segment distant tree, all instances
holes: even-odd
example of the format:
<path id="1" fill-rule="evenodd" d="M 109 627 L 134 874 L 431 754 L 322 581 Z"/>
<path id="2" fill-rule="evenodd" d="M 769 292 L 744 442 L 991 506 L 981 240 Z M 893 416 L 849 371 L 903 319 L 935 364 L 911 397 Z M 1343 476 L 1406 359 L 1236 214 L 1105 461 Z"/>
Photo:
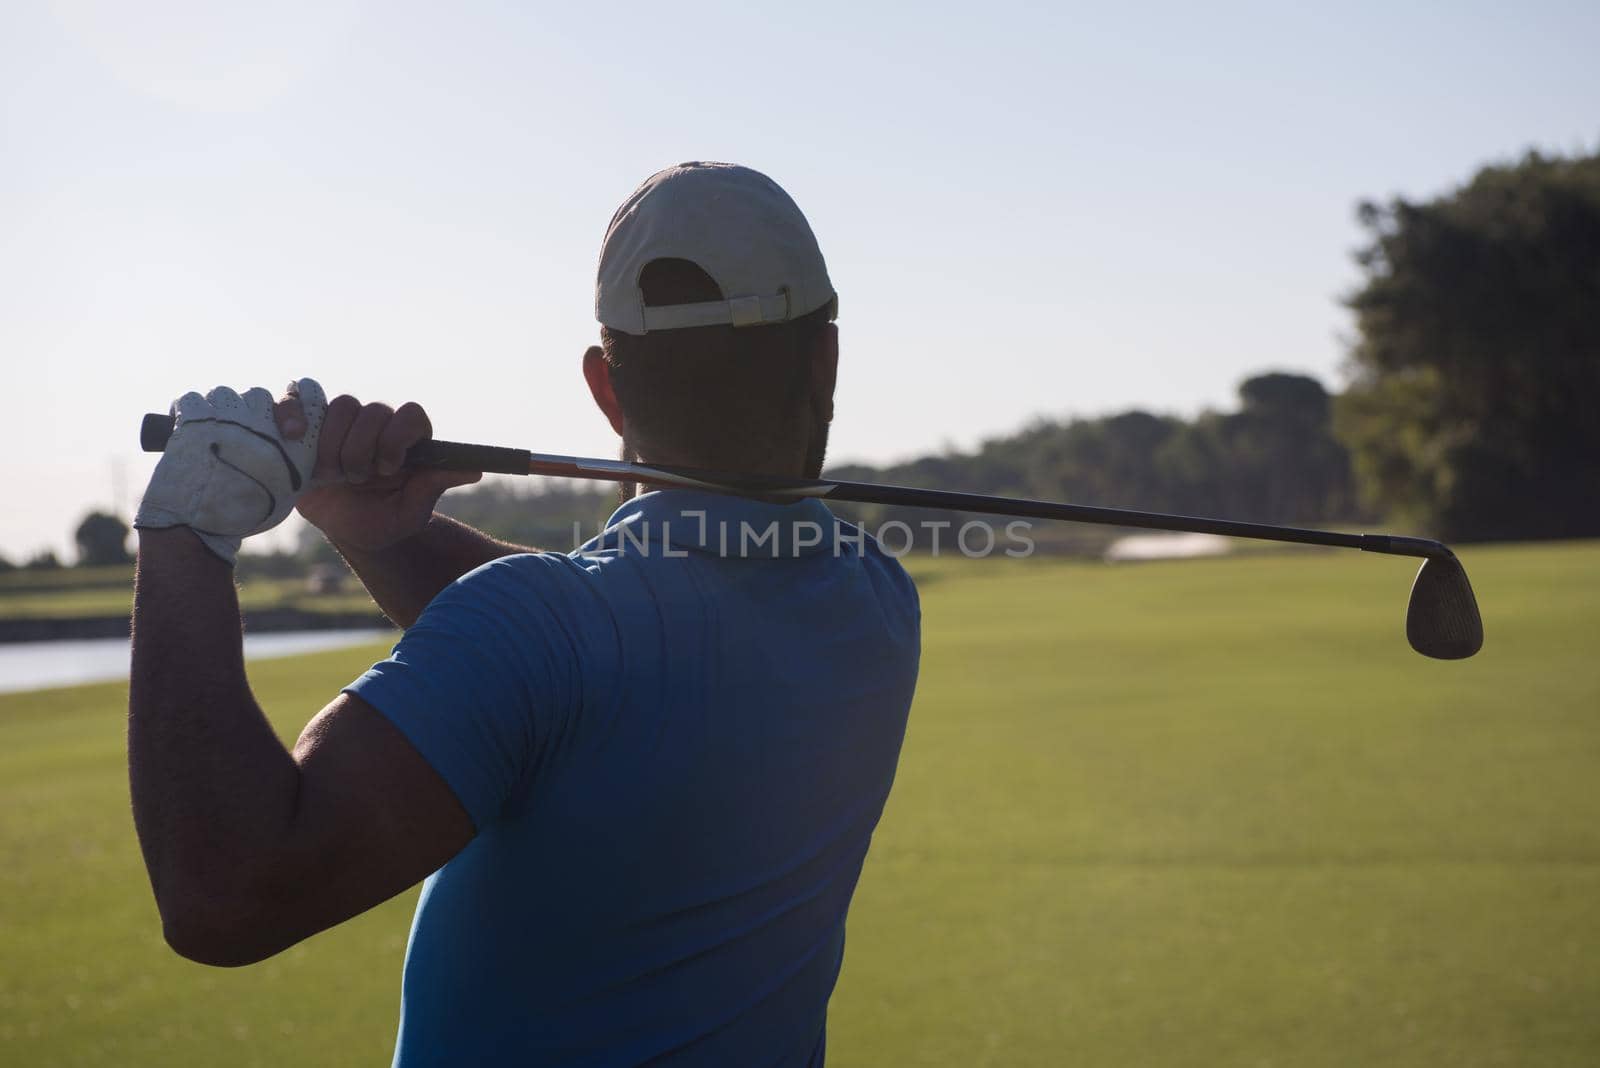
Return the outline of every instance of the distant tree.
<path id="1" fill-rule="evenodd" d="M 1303 375 L 1273 372 L 1246 379 L 1238 388 L 1242 410 L 1223 418 L 1218 428 L 1226 436 L 1230 461 L 1224 469 L 1230 483 L 1237 487 L 1234 514 L 1280 522 L 1311 522 L 1327 517 L 1351 517 L 1354 510 L 1349 455 L 1333 436 L 1332 399 L 1319 380 Z"/>
<path id="2" fill-rule="evenodd" d="M 441 500 L 438 511 L 493 535 L 516 544 L 566 552 L 598 533 L 606 517 L 617 507 L 616 488 L 544 480 L 534 483 L 495 479 L 449 493 Z"/>
<path id="3" fill-rule="evenodd" d="M 41 550 L 25 561 L 22 567 L 26 570 L 54 570 L 59 569 L 63 566 L 53 550 Z"/>
<path id="4" fill-rule="evenodd" d="M 1244 412 L 1261 415 L 1279 424 L 1311 430 L 1326 426 L 1331 414 L 1331 399 L 1325 388 L 1317 379 L 1304 375 L 1280 372 L 1267 372 L 1244 380 L 1237 389 Z"/>
<path id="5" fill-rule="evenodd" d="M 0 573 L 5 573 L 17 570 L 17 565 L 4 555 L 0 555 Z"/>
<path id="6" fill-rule="evenodd" d="M 92 566 L 127 563 L 132 560 L 125 547 L 130 527 L 119 518 L 108 513 L 95 511 L 88 514 L 77 527 L 74 535 L 78 550 L 78 563 L 83 566 Z"/>
<path id="7" fill-rule="evenodd" d="M 1426 203 L 1361 204 L 1357 215 L 1370 241 L 1357 255 L 1366 282 L 1349 300 L 1360 333 L 1351 353 L 1353 382 L 1336 407 L 1336 430 L 1352 451 L 1358 479 L 1368 502 L 1448 537 L 1467 540 L 1600 535 L 1600 421 L 1591 410 L 1600 390 L 1600 156 L 1549 158 L 1531 153 L 1517 164 L 1484 168 L 1464 187 Z"/>

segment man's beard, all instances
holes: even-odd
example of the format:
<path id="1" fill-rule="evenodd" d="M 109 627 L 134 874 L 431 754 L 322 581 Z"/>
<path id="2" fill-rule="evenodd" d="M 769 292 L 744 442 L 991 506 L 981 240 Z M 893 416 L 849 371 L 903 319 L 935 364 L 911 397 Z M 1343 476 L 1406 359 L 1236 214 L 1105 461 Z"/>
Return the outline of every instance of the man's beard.
<path id="1" fill-rule="evenodd" d="M 802 473 L 802 477 L 809 479 L 819 479 L 825 462 L 830 426 L 829 421 L 813 413 L 811 432 L 807 445 Z"/>
<path id="2" fill-rule="evenodd" d="M 639 485 L 635 481 L 618 482 L 618 502 L 619 506 L 628 502 L 638 495 Z M 628 439 L 624 437 L 620 451 L 620 459 L 626 463 L 637 463 L 639 459 L 638 451 Z"/>

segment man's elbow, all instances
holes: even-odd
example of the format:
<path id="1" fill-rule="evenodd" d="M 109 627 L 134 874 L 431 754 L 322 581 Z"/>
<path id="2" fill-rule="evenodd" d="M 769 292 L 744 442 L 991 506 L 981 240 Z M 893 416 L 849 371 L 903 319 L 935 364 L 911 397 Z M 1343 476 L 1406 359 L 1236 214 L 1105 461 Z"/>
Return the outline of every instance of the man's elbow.
<path id="1" fill-rule="evenodd" d="M 172 950 L 188 960 L 215 967 L 241 967 L 267 959 L 291 945 L 296 940 L 277 937 L 264 919 L 263 911 L 246 905 L 243 901 L 189 894 L 179 896 L 169 895 L 167 900 L 158 899 L 164 939 Z"/>

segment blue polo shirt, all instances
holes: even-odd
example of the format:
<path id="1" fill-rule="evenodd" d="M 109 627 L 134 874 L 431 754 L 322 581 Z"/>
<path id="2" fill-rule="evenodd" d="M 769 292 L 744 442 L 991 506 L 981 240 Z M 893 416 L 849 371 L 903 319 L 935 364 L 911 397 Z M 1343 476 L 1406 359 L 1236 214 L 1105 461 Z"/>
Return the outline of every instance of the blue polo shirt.
<path id="1" fill-rule="evenodd" d="M 618 509 L 601 535 L 571 555 L 543 553 L 507 557 L 475 570 L 441 592 L 386 659 L 348 687 L 394 723 L 453 790 L 478 830 L 470 845 L 424 883 L 406 957 L 395 1065 L 822 1065 L 827 1002 L 841 966 L 847 908 L 893 779 L 918 669 L 920 616 L 917 594 L 906 572 L 870 538 L 814 501 L 785 505 L 675 490 L 645 494 Z"/>

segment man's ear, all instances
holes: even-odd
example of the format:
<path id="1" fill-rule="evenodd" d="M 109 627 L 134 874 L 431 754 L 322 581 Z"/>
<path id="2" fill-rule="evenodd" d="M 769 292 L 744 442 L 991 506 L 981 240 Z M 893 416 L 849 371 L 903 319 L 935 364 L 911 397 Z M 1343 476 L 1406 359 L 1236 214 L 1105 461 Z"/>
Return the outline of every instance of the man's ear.
<path id="1" fill-rule="evenodd" d="M 836 323 L 826 323 L 813 347 L 811 363 L 811 406 L 814 413 L 825 423 L 831 423 L 834 413 L 834 395 L 836 383 L 838 359 L 838 331 Z"/>
<path id="2" fill-rule="evenodd" d="M 609 365 L 605 360 L 602 348 L 592 345 L 586 351 L 583 358 L 583 373 L 595 402 L 619 437 L 626 438 L 624 416 L 613 387 Z"/>

